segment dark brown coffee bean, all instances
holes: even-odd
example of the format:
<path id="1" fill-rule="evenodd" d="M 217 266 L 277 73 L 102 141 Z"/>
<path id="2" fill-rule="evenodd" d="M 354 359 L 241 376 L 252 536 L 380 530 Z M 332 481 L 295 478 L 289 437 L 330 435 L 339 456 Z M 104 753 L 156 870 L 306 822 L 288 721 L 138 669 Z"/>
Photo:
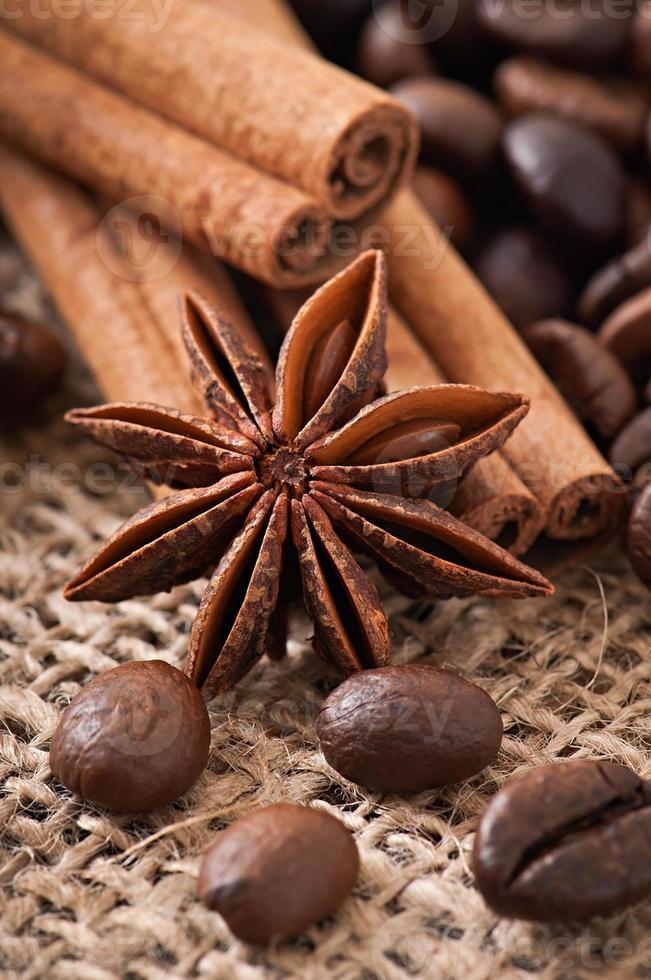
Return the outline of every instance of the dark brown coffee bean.
<path id="1" fill-rule="evenodd" d="M 376 85 L 387 88 L 404 79 L 435 74 L 436 68 L 435 61 L 428 48 L 424 45 L 413 43 L 414 31 L 405 23 L 401 1 L 397 0 L 376 9 L 367 19 L 360 37 L 357 54 L 357 71 L 366 79 Z"/>
<path id="2" fill-rule="evenodd" d="M 490 101 L 470 87 L 447 79 L 422 78 L 402 81 L 393 87 L 391 92 L 415 113 L 421 126 L 423 159 L 428 163 L 462 180 L 480 181 L 492 175 L 498 159 L 502 127 L 501 114 Z"/>
<path id="3" fill-rule="evenodd" d="M 592 77 L 541 62 L 528 57 L 516 57 L 502 63 L 494 75 L 495 92 L 507 114 L 516 117 L 532 111 L 551 112 L 594 131 L 619 151 L 629 153 L 641 144 L 645 130 L 648 102 L 633 84 L 610 79 L 604 83 Z"/>
<path id="4" fill-rule="evenodd" d="M 598 335 L 600 341 L 631 373 L 637 382 L 645 384 L 651 372 L 651 288 L 647 288 L 616 308 L 600 329 Z"/>
<path id="5" fill-rule="evenodd" d="M 498 4 L 493 0 L 479 0 L 479 21 L 488 34 L 506 47 L 536 54 L 549 60 L 575 67 L 593 68 L 614 63 L 623 52 L 628 36 L 630 17 L 622 15 L 632 12 L 635 0 L 631 0 L 629 11 L 619 9 L 617 18 L 613 17 L 606 3 L 587 4 L 579 0 L 559 0 L 552 4 L 537 5 L 533 12 L 526 0 L 507 0 Z"/>
<path id="6" fill-rule="evenodd" d="M 610 448 L 609 455 L 610 462 L 616 467 L 619 475 L 627 479 L 646 463 L 651 461 L 651 408 L 647 408 L 640 413 L 623 428 Z"/>
<path id="7" fill-rule="evenodd" d="M 651 76 L 651 0 L 643 0 L 639 4 L 631 26 L 630 47 L 630 62 L 633 72 L 637 75 L 644 78 Z"/>
<path id="8" fill-rule="evenodd" d="M 411 793 L 455 783 L 473 776 L 494 761 L 500 746 L 503 730 L 499 712 L 494 702 L 482 689 L 449 671 L 425 665 L 407 665 L 368 670 L 350 677 L 332 692 L 323 704 L 317 719 L 317 729 L 325 758 L 334 769 L 352 782 L 383 793 Z"/>
<path id="9" fill-rule="evenodd" d="M 633 569 L 638 577 L 643 583 L 651 588 L 651 482 L 647 482 L 635 500 L 629 516 L 626 533 L 626 542 L 628 555 Z"/>
<path id="10" fill-rule="evenodd" d="M 548 320 L 526 327 L 523 334 L 530 348 L 580 418 L 591 423 L 605 440 L 611 440 L 635 413 L 637 402 L 636 394 L 629 376 L 614 356 L 602 346 L 593 334 L 579 326 L 560 320 Z"/>
<path id="11" fill-rule="evenodd" d="M 533 113 L 511 122 L 506 128 L 504 136 L 505 154 L 514 178 L 533 212 L 544 228 L 570 246 L 580 248 L 584 256 L 604 254 L 615 247 L 624 229 L 624 200 L 625 186 L 623 170 L 613 151 L 596 134 L 551 114 Z"/>
<path id="12" fill-rule="evenodd" d="M 520 329 L 533 322 L 553 316 L 568 315 L 572 302 L 572 287 L 564 268 L 554 257 L 544 240 L 538 235 L 526 229 L 517 227 L 501 230 L 482 247 L 473 264 L 474 270 L 512 323 Z"/>
<path id="13" fill-rule="evenodd" d="M 634 248 L 610 262 L 596 273 L 589 282 L 580 299 L 578 309 L 580 320 L 592 327 L 598 327 L 615 308 L 642 290 L 651 286 L 651 241 L 645 239 Z"/>
<path id="14" fill-rule="evenodd" d="M 453 179 L 441 172 L 425 165 L 419 165 L 414 174 L 412 186 L 422 203 L 440 227 L 449 232 L 452 243 L 459 249 L 463 249 L 468 243 L 472 234 L 474 223 L 474 218 L 470 205 L 461 188 Z"/>
<path id="15" fill-rule="evenodd" d="M 65 362 L 65 354 L 61 343 L 54 334 L 39 324 L 25 319 L 13 313 L 0 312 L 0 418 L 9 419 L 30 408 L 53 389 L 61 376 Z"/>
<path id="16" fill-rule="evenodd" d="M 126 663 L 95 678 L 74 698 L 61 717 L 52 742 L 50 757 L 52 771 L 62 784 L 84 799 L 118 812 L 148 811 L 176 800 L 194 784 L 206 765 L 210 744 L 210 722 L 206 707 L 196 687 L 177 669 L 162 661 Z"/>
<path id="17" fill-rule="evenodd" d="M 219 835 L 203 859 L 198 884 L 199 897 L 208 908 L 220 913 L 233 933 L 244 942 L 267 945 L 272 939 L 294 938 L 317 921 L 335 912 L 354 887 L 360 867 L 357 848 L 350 833 L 340 821 L 321 810 L 281 803 L 260 809 L 240 819 Z"/>
<path id="18" fill-rule="evenodd" d="M 446 68 L 446 72 L 456 77 L 473 77 L 484 70 L 489 45 L 478 20 L 476 0 L 435 0 L 431 5 L 430 19 L 427 29 L 427 36 L 431 38 L 431 45 L 436 56 Z"/>
<path id="19" fill-rule="evenodd" d="M 651 786 L 624 766 L 579 759 L 540 767 L 508 783 L 493 799 L 480 819 L 474 845 L 473 862 L 477 886 L 488 905 L 502 916 L 545 922 L 579 922 L 628 907 L 651 893 Z"/>
<path id="20" fill-rule="evenodd" d="M 625 208 L 626 208 L 625 235 L 626 244 L 630 247 L 636 246 L 643 238 L 647 238 L 651 230 L 651 187 L 645 180 L 629 178 L 627 182 Z"/>

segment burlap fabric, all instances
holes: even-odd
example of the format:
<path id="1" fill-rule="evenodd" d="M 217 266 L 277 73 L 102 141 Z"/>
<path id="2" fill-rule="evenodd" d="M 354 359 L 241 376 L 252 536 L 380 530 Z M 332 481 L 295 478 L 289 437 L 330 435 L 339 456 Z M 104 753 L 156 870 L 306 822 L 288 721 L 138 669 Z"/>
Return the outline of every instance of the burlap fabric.
<path id="1" fill-rule="evenodd" d="M 406 799 L 373 796 L 336 777 L 319 753 L 314 726 L 315 707 L 335 681 L 300 639 L 300 623 L 285 664 L 262 663 L 232 695 L 212 707 L 213 739 L 209 768 L 187 798 L 152 815 L 116 818 L 71 798 L 48 771 L 48 746 L 59 712 L 90 677 L 131 659 L 163 658 L 181 666 L 201 583 L 114 607 L 66 604 L 60 587 L 94 546 L 141 502 L 141 491 L 96 466 L 97 450 L 81 442 L 58 420 L 64 407 L 98 397 L 78 361 L 73 361 L 65 388 L 24 433 L 3 440 L 0 546 L 1 877 L 0 968 L 7 977 L 107 980 L 111 978 L 289 978 L 359 980 L 425 978 L 562 977 L 651 976 L 651 904 L 583 928 L 534 926 L 498 920 L 473 888 L 469 860 L 476 821 L 488 799 L 513 774 L 558 758 L 593 756 L 624 763 L 648 776 L 651 738 L 651 602 L 617 549 L 564 577 L 555 598 L 542 602 L 448 602 L 430 610 L 383 589 L 393 629 L 395 661 L 445 664 L 482 684 L 500 705 L 507 733 L 497 765 L 465 785 Z M 335 813 L 355 834 L 363 864 L 357 888 L 338 915 L 295 941 L 261 952 L 233 941 L 221 920 L 196 902 L 195 884 L 200 854 L 218 830 L 243 813 L 274 800 L 293 800 Z M 0 255 L 0 285 L 5 301 L 29 314 L 53 317 L 34 279 L 8 247 Z"/>

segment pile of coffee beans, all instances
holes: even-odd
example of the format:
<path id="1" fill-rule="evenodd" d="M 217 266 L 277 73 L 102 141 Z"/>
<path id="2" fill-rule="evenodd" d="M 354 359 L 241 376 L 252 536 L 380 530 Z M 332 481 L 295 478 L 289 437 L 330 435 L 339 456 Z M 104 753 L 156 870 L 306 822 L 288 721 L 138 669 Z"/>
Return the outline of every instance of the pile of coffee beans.
<path id="1" fill-rule="evenodd" d="M 387 88 L 415 112 L 422 130 L 422 152 L 413 187 L 526 341 L 627 485 L 634 513 L 628 530 L 633 565 L 643 581 L 651 585 L 651 528 L 639 536 L 651 502 L 639 503 L 639 494 L 650 481 L 651 468 L 651 5 L 628 0 L 614 5 L 602 0 L 587 4 L 577 0 L 530 5 L 522 0 L 427 0 L 415 5 L 396 0 L 325 4 L 294 0 L 295 9 L 326 54 L 374 83 Z"/>

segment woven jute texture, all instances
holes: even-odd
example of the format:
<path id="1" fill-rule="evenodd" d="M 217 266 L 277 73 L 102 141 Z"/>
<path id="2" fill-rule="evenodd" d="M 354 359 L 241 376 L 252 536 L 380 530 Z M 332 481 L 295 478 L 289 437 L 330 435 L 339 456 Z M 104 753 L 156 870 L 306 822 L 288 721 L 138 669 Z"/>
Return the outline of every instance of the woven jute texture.
<path id="1" fill-rule="evenodd" d="M 111 607 L 63 602 L 61 586 L 93 548 L 142 502 L 142 491 L 98 465 L 96 449 L 79 441 L 59 419 L 64 408 L 98 398 L 74 355 L 65 388 L 19 436 L 3 439 L 0 544 L 1 881 L 0 970 L 7 977 L 107 980 L 114 978 L 337 978 L 341 980 L 524 977 L 651 976 L 651 904 L 583 928 L 534 926 L 497 919 L 473 888 L 469 859 L 476 822 L 488 800 L 507 779 L 538 764 L 569 757 L 595 757 L 621 762 L 648 776 L 651 735 L 651 600 L 630 574 L 618 548 L 563 577 L 556 596 L 544 602 L 453 601 L 430 608 L 409 603 L 383 588 L 391 619 L 395 661 L 443 664 L 473 679 L 491 693 L 503 712 L 506 734 L 497 765 L 466 784 L 405 799 L 372 795 L 338 778 L 320 755 L 313 722 L 318 704 L 336 682 L 301 639 L 308 631 L 299 623 L 286 663 L 263 662 L 231 695 L 212 706 L 213 738 L 209 768 L 186 798 L 151 815 L 117 818 L 72 798 L 50 774 L 47 748 L 60 711 L 91 677 L 132 659 L 162 658 L 181 666 L 202 583 Z M 294 800 L 335 814 L 356 835 L 362 871 L 355 891 L 336 916 L 294 941 L 261 952 L 234 941 L 220 918 L 204 909 L 194 896 L 201 852 L 228 823 L 268 801 Z M 34 278 L 7 246 L 0 253 L 0 285 L 5 303 L 55 322 Z"/>

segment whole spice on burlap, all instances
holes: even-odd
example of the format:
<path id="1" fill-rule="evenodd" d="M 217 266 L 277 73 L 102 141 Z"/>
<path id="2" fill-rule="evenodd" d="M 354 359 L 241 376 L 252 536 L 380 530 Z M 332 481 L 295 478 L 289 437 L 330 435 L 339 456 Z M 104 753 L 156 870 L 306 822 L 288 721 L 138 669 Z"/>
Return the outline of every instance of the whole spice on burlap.
<path id="1" fill-rule="evenodd" d="M 148 811 L 172 802 L 185 793 L 196 781 L 206 765 L 210 747 L 210 721 L 206 707 L 196 687 L 177 669 L 162 660 L 123 664 L 98 676 L 82 689 L 62 714 L 52 742 L 49 760 L 53 773 L 69 789 L 82 798 L 117 812 Z"/>
<path id="2" fill-rule="evenodd" d="M 473 863 L 477 886 L 487 903 L 500 915 L 542 922 L 577 922 L 616 911 L 651 895 L 651 784 L 624 766 L 583 759 L 539 767 L 508 783 L 493 799 L 482 816 L 475 839 Z"/>
<path id="3" fill-rule="evenodd" d="M 193 627 L 186 671 L 208 698 L 238 682 L 266 651 L 276 659 L 285 653 L 285 615 L 295 563 L 299 566 L 306 608 L 314 621 L 316 651 L 346 674 L 387 663 L 389 644 L 387 621 L 376 590 L 348 549 L 352 544 L 374 557 L 387 577 L 408 595 L 525 597 L 550 594 L 550 582 L 425 498 L 437 485 L 460 477 L 473 463 L 500 446 L 527 412 L 526 398 L 455 385 L 415 388 L 376 398 L 385 367 L 386 275 L 384 255 L 370 250 L 323 287 L 301 308 L 284 342 L 277 367 L 275 405 L 263 363 L 226 321 L 193 294 L 184 303 L 184 335 L 199 392 L 205 397 L 211 418 L 198 418 L 152 404 L 112 404 L 70 412 L 67 419 L 113 451 L 135 470 L 178 491 L 133 516 L 66 587 L 67 599 L 113 601 L 165 589 L 215 568 Z"/>
<path id="4" fill-rule="evenodd" d="M 267 944 L 270 940 L 296 937 L 309 926 L 337 910 L 354 886 L 359 871 L 359 858 L 356 845 L 350 833 L 341 822 L 326 812 L 285 803 L 278 803 L 255 811 L 240 819 L 219 835 L 205 856 L 201 868 L 198 886 L 199 897 L 209 909 L 219 912 L 235 935 L 248 943 Z"/>

